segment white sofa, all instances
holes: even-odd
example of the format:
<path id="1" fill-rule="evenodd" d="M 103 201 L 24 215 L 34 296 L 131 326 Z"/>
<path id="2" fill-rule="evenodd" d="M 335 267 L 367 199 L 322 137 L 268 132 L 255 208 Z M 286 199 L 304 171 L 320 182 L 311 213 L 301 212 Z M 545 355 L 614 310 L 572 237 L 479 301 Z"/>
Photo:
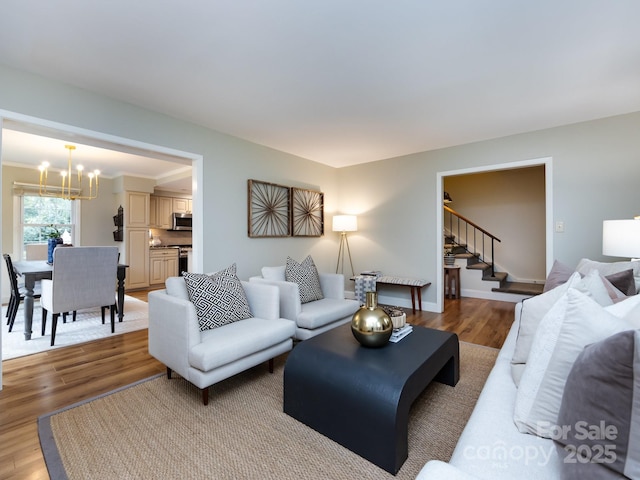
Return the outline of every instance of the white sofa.
<path id="1" fill-rule="evenodd" d="M 421 470 L 417 479 L 495 479 L 619 478 L 622 471 L 631 478 L 640 478 L 640 458 L 636 445 L 640 444 L 640 409 L 626 407 L 634 402 L 640 389 L 640 362 L 640 340 L 636 356 L 620 343 L 618 334 L 640 336 L 640 262 L 605 263 L 583 259 L 574 270 L 556 261 L 547 279 L 544 293 L 516 305 L 514 322 L 449 462 L 430 461 Z M 583 453 L 579 462 L 574 453 L 578 450 Z M 584 436 L 587 426 L 590 433 Z"/>
<path id="2" fill-rule="evenodd" d="M 220 381 L 265 361 L 269 361 L 269 370 L 273 372 L 273 358 L 292 349 L 295 325 L 292 321 L 280 318 L 278 289 L 273 286 L 246 282 L 242 283 L 253 317 L 201 332 L 194 305 L 190 302 L 185 282 L 182 277 L 171 277 L 166 280 L 166 289 L 153 291 L 148 295 L 149 311 L 149 353 L 167 366 L 167 375 L 171 379 L 171 371 L 175 372 L 202 390 L 203 404 L 208 404 L 208 387 Z"/>
<path id="3" fill-rule="evenodd" d="M 519 325 L 517 319 L 512 326 L 478 400 L 475 408 L 458 442 L 449 462 L 431 461 L 426 464 L 417 477 L 418 480 L 434 480 L 438 479 L 457 480 L 484 479 L 491 480 L 510 479 L 552 480 L 560 478 L 560 461 L 553 441 L 528 434 L 520 433 L 514 424 L 513 415 L 517 390 L 511 374 L 511 361 L 515 348 Z M 522 305 L 517 303 L 515 318 L 520 319 L 519 311 Z"/>
<path id="4" fill-rule="evenodd" d="M 340 274 L 318 273 L 321 288 L 324 298 L 306 303 L 301 303 L 298 284 L 291 282 L 285 281 L 285 266 L 280 267 L 263 267 L 263 276 L 250 277 L 250 282 L 273 285 L 279 287 L 280 299 L 280 312 L 282 317 L 294 321 L 296 326 L 295 331 L 295 339 L 304 340 L 351 321 L 353 315 L 360 307 L 360 302 L 344 298 L 344 276 Z"/>

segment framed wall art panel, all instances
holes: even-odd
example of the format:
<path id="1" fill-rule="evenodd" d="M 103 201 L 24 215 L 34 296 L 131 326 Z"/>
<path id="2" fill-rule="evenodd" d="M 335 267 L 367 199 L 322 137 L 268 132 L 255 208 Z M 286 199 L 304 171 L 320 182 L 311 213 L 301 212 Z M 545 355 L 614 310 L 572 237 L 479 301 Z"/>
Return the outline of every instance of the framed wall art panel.
<path id="1" fill-rule="evenodd" d="M 291 235 L 290 206 L 290 191 L 289 187 L 250 179 L 248 182 L 248 236 L 256 238 L 265 237 L 286 237 Z"/>
<path id="2" fill-rule="evenodd" d="M 317 237 L 324 235 L 324 194 L 321 192 L 293 187 L 291 187 L 291 228 L 293 236 L 304 237 Z"/>

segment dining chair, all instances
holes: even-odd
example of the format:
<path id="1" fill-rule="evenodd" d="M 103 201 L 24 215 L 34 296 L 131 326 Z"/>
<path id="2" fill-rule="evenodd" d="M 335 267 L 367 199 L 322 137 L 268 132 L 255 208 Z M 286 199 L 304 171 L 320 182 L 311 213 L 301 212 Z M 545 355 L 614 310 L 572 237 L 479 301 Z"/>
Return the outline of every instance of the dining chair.
<path id="1" fill-rule="evenodd" d="M 115 288 L 117 275 L 118 253 L 118 247 L 71 247 L 56 249 L 54 257 L 52 278 L 48 280 L 42 280 L 41 304 L 42 308 L 42 332 L 44 336 L 48 312 L 52 312 L 51 345 L 54 346 L 58 317 L 65 312 L 73 312 L 84 309 L 107 306 L 111 306 L 111 332 L 115 333 Z M 105 320 L 104 309 L 101 309 L 103 324 Z"/>
<path id="2" fill-rule="evenodd" d="M 9 327 L 8 331 L 11 333 L 20 304 L 24 299 L 24 286 L 21 285 L 18 280 L 18 276 L 14 269 L 12 260 L 9 254 L 2 254 L 6 263 L 7 270 L 10 282 L 11 293 L 6 313 L 7 320 L 7 324 Z M 40 298 L 41 296 L 40 289 L 41 291 L 40 282 L 36 282 L 34 290 L 34 298 Z"/>

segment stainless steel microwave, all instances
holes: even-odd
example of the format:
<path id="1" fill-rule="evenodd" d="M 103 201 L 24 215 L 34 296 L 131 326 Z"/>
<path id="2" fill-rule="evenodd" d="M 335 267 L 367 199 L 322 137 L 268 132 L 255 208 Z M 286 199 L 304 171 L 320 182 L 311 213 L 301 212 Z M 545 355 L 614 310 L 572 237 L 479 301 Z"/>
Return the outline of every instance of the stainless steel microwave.
<path id="1" fill-rule="evenodd" d="M 192 214 L 188 213 L 176 213 L 175 211 L 172 215 L 172 230 L 191 231 L 192 229 Z"/>

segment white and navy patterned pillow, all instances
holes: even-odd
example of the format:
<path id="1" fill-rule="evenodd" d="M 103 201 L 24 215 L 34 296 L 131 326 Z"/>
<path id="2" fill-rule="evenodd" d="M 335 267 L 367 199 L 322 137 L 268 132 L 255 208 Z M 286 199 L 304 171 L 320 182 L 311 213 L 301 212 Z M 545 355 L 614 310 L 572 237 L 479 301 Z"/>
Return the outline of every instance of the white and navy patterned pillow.
<path id="1" fill-rule="evenodd" d="M 285 272 L 286 281 L 297 283 L 299 287 L 299 292 L 301 303 L 306 303 L 324 298 L 320 283 L 319 276 L 315 265 L 310 255 L 304 259 L 302 263 L 299 263 L 287 256 Z"/>
<path id="2" fill-rule="evenodd" d="M 194 304 L 201 331 L 212 329 L 240 320 L 252 317 L 247 298 L 241 283 L 236 274 L 236 264 L 233 265 L 212 275 L 196 274 L 185 272 L 183 274 L 187 289 L 189 300 Z"/>

